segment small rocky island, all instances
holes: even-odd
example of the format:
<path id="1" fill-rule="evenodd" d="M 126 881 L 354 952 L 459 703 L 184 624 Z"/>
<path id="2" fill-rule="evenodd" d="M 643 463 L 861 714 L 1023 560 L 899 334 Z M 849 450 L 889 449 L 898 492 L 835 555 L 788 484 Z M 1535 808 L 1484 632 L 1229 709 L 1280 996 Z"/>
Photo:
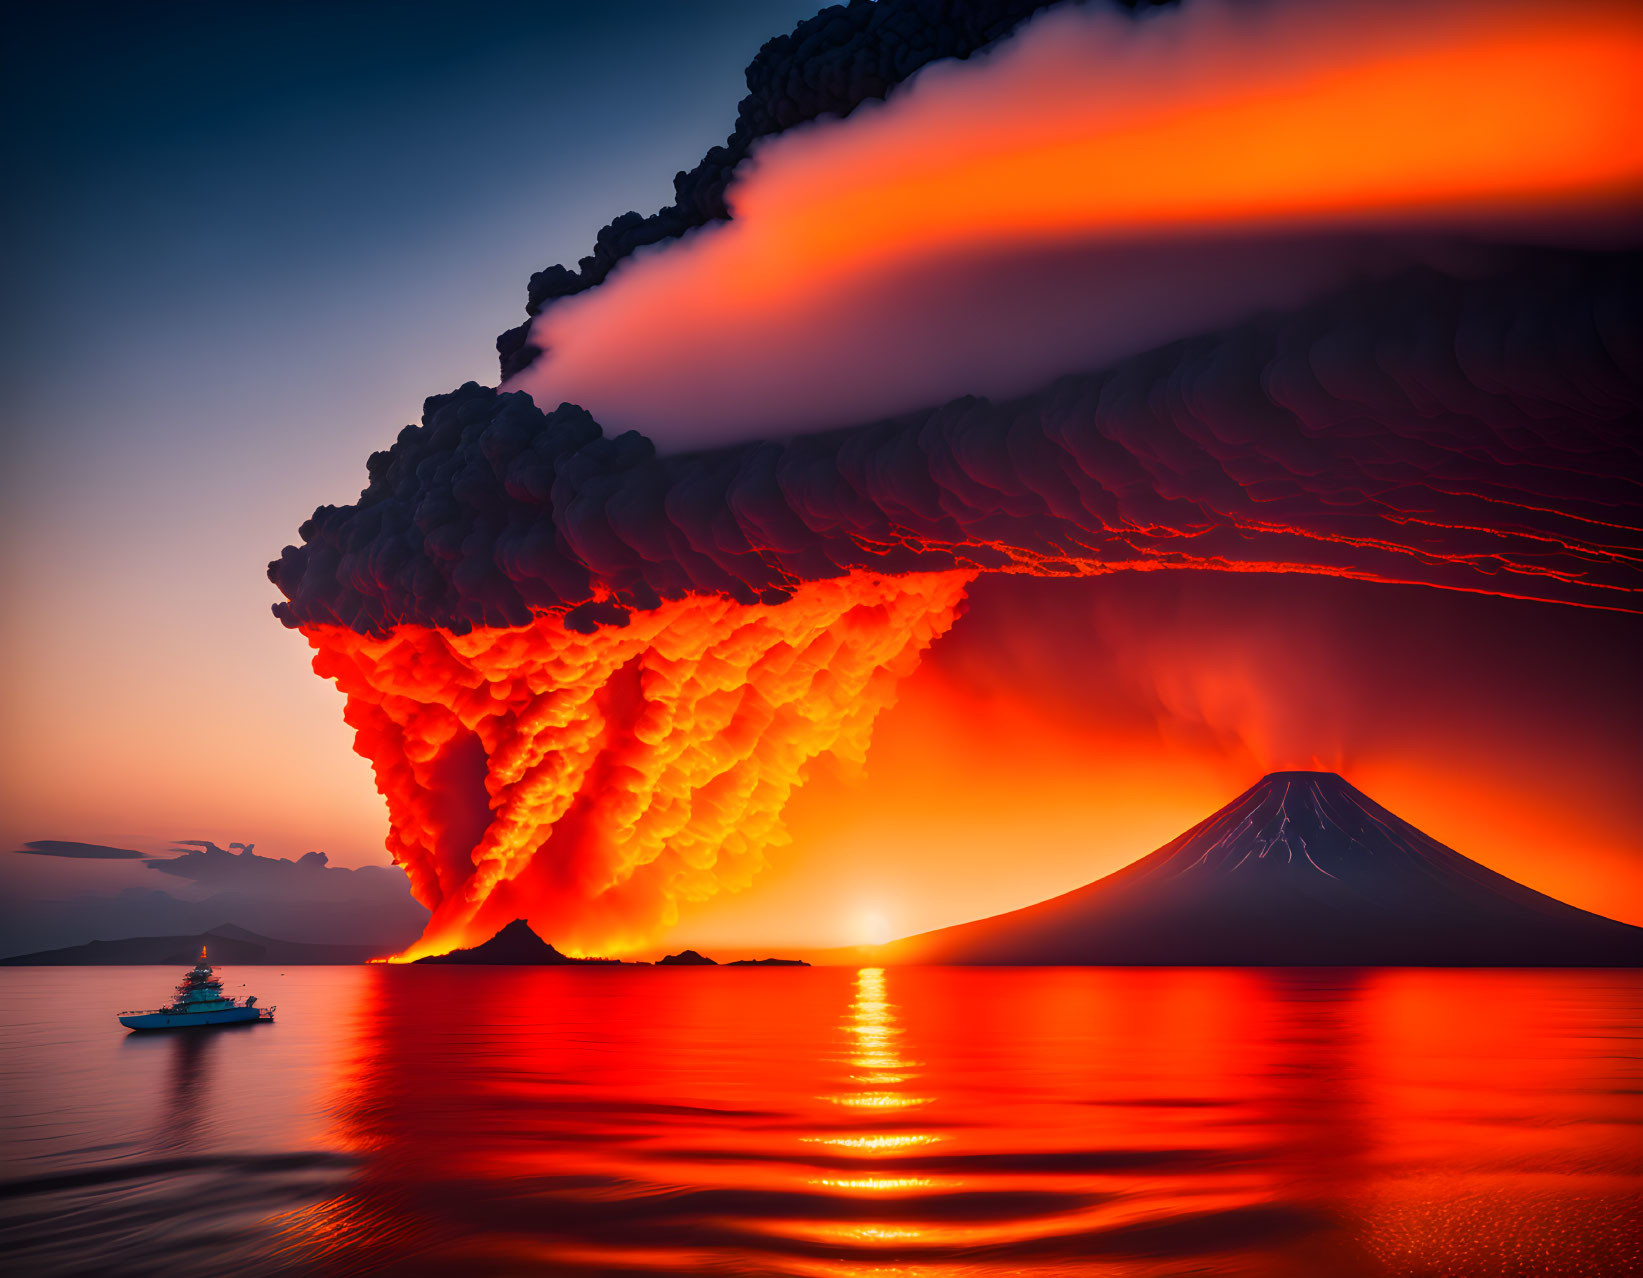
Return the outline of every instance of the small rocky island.
<path id="1" fill-rule="evenodd" d="M 802 960 L 778 958 L 746 959 L 733 960 L 721 965 L 715 960 L 693 949 L 686 949 L 677 954 L 669 955 L 657 961 L 655 966 L 679 966 L 772 967 L 803 967 L 810 965 Z"/>
<path id="2" fill-rule="evenodd" d="M 718 966 L 717 961 L 692 949 L 686 949 L 677 954 L 668 955 L 657 961 L 656 966 Z"/>
<path id="3" fill-rule="evenodd" d="M 599 958 L 574 958 L 565 955 L 539 937 L 523 919 L 516 919 L 479 946 L 456 950 L 415 960 L 417 964 L 483 965 L 621 966 L 620 960 Z"/>

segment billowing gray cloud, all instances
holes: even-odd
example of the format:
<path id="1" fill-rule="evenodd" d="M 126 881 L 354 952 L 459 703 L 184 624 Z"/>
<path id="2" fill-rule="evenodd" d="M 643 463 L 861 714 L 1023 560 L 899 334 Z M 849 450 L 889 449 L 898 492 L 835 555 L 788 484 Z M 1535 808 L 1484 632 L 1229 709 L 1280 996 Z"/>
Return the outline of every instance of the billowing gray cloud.
<path id="1" fill-rule="evenodd" d="M 777 603 L 802 583 L 862 570 L 895 573 L 975 568 L 1070 576 L 1121 568 L 1204 567 L 1356 576 L 1631 610 L 1643 610 L 1643 253 L 1526 250 L 1504 255 L 1484 279 L 1422 266 L 1304 307 L 1159 348 L 1007 403 L 969 398 L 863 427 L 664 456 L 635 431 L 609 438 L 585 411 L 567 404 L 545 414 L 526 396 L 471 385 L 428 401 L 424 420 L 367 462 L 368 486 L 354 506 L 319 508 L 268 573 L 288 599 L 274 610 L 288 625 L 331 623 L 377 634 L 403 622 L 457 629 L 527 624 L 535 613 L 562 611 L 573 629 L 625 623 L 629 611 L 699 592 Z"/>

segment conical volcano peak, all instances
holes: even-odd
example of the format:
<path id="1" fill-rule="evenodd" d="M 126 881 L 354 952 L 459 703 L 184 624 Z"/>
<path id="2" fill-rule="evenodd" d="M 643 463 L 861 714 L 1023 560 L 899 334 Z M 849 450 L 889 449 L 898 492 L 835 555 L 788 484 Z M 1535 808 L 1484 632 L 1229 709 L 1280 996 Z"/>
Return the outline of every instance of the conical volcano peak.
<path id="1" fill-rule="evenodd" d="M 1270 773 L 1180 839 L 1130 868 L 1139 877 L 1214 879 L 1284 876 L 1350 882 L 1360 891 L 1371 881 L 1429 872 L 1423 867 L 1456 855 L 1401 821 L 1333 771 L 1288 770 Z"/>
<path id="2" fill-rule="evenodd" d="M 1325 770 L 1287 769 L 1267 773 L 1228 806 L 1223 812 L 1242 808 L 1249 803 L 1272 803 L 1282 810 L 1309 808 L 1327 822 L 1326 812 L 1333 810 L 1337 817 L 1346 816 L 1355 823 L 1361 814 L 1402 825 L 1398 819 L 1337 772 Z"/>
<path id="3" fill-rule="evenodd" d="M 1254 849 L 1264 858 L 1267 845 L 1275 841 L 1283 845 L 1286 864 L 1297 850 L 1334 843 L 1336 853 L 1360 853 L 1389 842 L 1397 844 L 1400 854 L 1425 855 L 1438 845 L 1388 811 L 1336 772 L 1319 770 L 1286 770 L 1269 773 L 1184 838 L 1192 847 L 1191 835 L 1210 829 L 1217 831 L 1213 852 L 1236 852 L 1230 863 L 1218 855 L 1188 857 L 1188 863 L 1197 868 L 1226 864 L 1247 865 L 1246 853 Z M 1324 870 L 1309 854 L 1305 860 L 1315 869 Z"/>
<path id="4" fill-rule="evenodd" d="M 417 963 L 450 964 L 558 965 L 579 962 L 566 956 L 540 938 L 524 919 L 515 919 L 487 941 L 475 947 L 455 950 L 449 953 L 417 959 Z"/>
<path id="5" fill-rule="evenodd" d="M 1643 931 L 1566 905 L 1511 880 L 1437 842 L 1331 771 L 1287 770 L 1269 773 L 1232 801 L 1161 849 L 1094 883 L 1032 907 L 892 943 L 881 950 L 884 961 L 929 963 L 1074 964 L 1634 965 L 1643 959 Z"/>
<path id="6" fill-rule="evenodd" d="M 1269 772 L 1256 783 L 1255 789 L 1287 783 L 1292 784 L 1321 786 L 1331 788 L 1344 788 L 1355 789 L 1337 772 L 1324 770 L 1293 769 Z"/>

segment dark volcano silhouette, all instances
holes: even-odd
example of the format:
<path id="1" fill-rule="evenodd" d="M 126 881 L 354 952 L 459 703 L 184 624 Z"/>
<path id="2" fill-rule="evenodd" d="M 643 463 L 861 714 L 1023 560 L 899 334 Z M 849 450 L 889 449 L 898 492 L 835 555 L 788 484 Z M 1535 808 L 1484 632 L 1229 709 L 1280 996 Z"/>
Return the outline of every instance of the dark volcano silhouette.
<path id="1" fill-rule="evenodd" d="M 1271 774 L 1209 818 L 1153 854 L 1080 889 L 1024 909 L 903 939 L 873 950 L 876 962 L 979 965 L 1224 965 L 1633 966 L 1643 963 L 1643 930 L 1560 903 L 1460 855 L 1389 812 L 1333 772 L 1282 772 Z"/>
<path id="2" fill-rule="evenodd" d="M 537 935 L 524 919 L 516 919 L 480 945 L 414 960 L 417 964 L 452 965 L 550 965 L 603 966 L 618 965 L 616 960 L 593 958 L 585 959 L 566 956 Z"/>
<path id="3" fill-rule="evenodd" d="M 668 955 L 657 961 L 656 966 L 718 966 L 717 961 L 688 948 L 676 954 Z"/>

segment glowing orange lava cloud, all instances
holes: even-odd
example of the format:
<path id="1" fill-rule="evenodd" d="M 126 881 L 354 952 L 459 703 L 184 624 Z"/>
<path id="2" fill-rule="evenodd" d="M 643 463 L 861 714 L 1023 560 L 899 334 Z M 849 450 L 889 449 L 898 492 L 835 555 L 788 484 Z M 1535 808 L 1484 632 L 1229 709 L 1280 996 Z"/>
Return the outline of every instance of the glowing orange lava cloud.
<path id="1" fill-rule="evenodd" d="M 434 917 L 407 959 L 480 942 L 520 915 L 574 953 L 641 944 L 674 919 L 678 902 L 747 884 L 769 847 L 783 842 L 781 810 L 811 759 L 825 750 L 844 760 L 863 761 L 874 719 L 930 642 L 950 626 L 967 577 L 954 573 L 890 579 L 861 575 L 808 585 L 782 606 L 744 605 L 698 596 L 646 613 L 627 626 L 578 635 L 548 616 L 526 627 L 457 634 L 408 625 L 378 639 L 337 627 L 307 627 L 318 674 L 338 680 L 360 752 L 370 759 L 391 814 L 389 849 Z"/>

